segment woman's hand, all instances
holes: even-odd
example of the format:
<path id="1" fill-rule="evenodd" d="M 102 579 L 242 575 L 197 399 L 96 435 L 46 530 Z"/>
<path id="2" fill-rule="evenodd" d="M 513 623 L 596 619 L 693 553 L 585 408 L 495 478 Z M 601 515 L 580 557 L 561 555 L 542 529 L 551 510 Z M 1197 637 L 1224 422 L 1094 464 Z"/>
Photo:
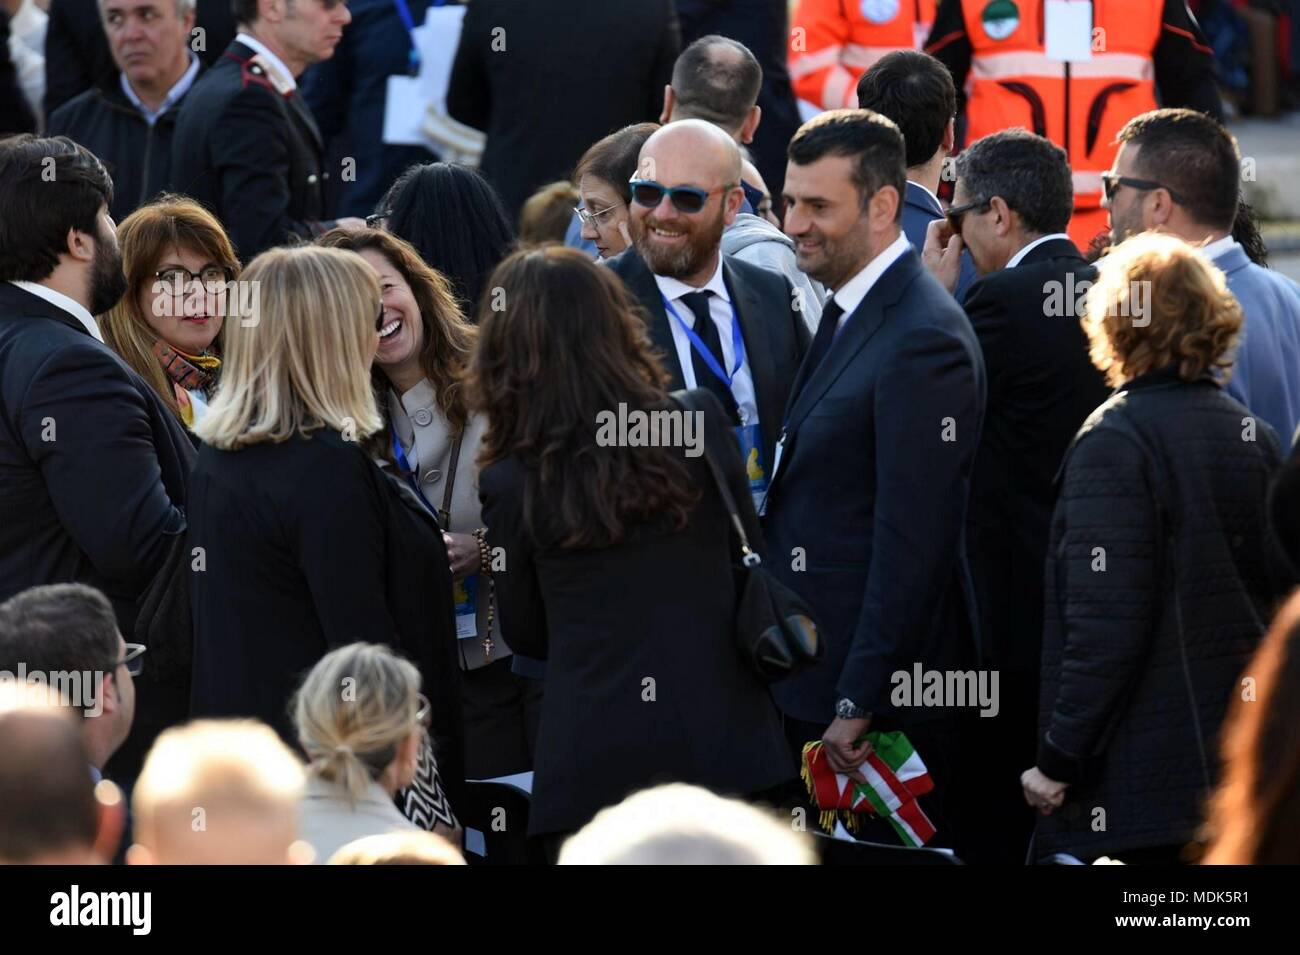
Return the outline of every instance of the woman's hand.
<path id="1" fill-rule="evenodd" d="M 1026 802 L 1046 817 L 1062 806 L 1068 784 L 1056 781 L 1046 777 L 1036 766 L 1022 773 L 1021 781 Z"/>
<path id="2" fill-rule="evenodd" d="M 477 540 L 473 535 L 444 532 L 443 536 L 454 580 L 459 580 L 477 571 L 480 565 L 480 550 Z"/>
<path id="3" fill-rule="evenodd" d="M 435 823 L 434 832 L 448 841 L 460 852 L 464 852 L 463 841 L 464 832 L 460 826 L 452 827 L 440 821 Z"/>

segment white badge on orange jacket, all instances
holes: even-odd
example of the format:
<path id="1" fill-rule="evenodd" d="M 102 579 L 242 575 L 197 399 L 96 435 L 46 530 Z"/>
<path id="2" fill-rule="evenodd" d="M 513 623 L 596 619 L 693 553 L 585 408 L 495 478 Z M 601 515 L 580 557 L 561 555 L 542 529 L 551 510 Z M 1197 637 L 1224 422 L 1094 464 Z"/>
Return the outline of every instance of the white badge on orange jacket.
<path id="1" fill-rule="evenodd" d="M 1044 17 L 1045 53 L 1049 59 L 1060 62 L 1085 62 L 1092 60 L 1092 49 L 1093 7 L 1092 0 L 1046 0 Z"/>
<path id="2" fill-rule="evenodd" d="M 478 574 L 471 574 L 453 584 L 457 639 L 468 639 L 477 636 L 477 608 Z"/>
<path id="3" fill-rule="evenodd" d="M 881 25 L 892 22 L 898 15 L 900 8 L 900 0 L 861 0 L 860 9 L 864 18 L 875 24 Z"/>
<path id="4" fill-rule="evenodd" d="M 1018 29 L 1020 22 L 1019 8 L 1013 0 L 991 0 L 981 12 L 981 24 L 984 31 L 989 38 L 996 41 L 1007 39 Z"/>

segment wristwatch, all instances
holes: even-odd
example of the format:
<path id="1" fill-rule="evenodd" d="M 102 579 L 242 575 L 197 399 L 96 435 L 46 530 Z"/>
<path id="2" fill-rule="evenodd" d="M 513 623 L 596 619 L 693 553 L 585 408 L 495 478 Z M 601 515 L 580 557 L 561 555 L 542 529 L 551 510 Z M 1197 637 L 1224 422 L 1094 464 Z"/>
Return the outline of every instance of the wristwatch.
<path id="1" fill-rule="evenodd" d="M 871 715 L 869 711 L 859 706 L 850 699 L 845 697 L 838 700 L 835 709 L 835 713 L 837 717 L 845 719 L 860 719 L 867 718 Z"/>

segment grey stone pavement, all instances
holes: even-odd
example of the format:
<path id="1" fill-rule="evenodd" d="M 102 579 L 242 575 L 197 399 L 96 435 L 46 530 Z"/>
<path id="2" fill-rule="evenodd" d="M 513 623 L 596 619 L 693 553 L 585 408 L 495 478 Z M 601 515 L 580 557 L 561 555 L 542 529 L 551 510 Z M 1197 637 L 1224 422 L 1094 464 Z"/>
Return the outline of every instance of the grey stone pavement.
<path id="1" fill-rule="evenodd" d="M 1230 131 L 1237 137 L 1243 159 L 1243 176 L 1247 195 L 1261 217 L 1261 227 L 1270 250 L 1270 266 L 1300 282 L 1300 113 L 1292 113 L 1285 116 L 1267 119 L 1254 118 L 1237 120 L 1229 124 Z"/>

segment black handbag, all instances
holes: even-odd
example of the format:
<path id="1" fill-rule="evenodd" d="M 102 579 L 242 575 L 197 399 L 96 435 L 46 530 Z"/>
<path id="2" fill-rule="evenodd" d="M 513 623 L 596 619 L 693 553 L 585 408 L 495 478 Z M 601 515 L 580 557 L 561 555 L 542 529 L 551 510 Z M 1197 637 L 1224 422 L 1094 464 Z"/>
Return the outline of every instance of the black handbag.
<path id="1" fill-rule="evenodd" d="M 734 497 L 721 467 L 705 442 L 704 455 L 717 488 L 728 511 L 739 545 L 739 563 L 733 565 L 737 587 L 736 639 L 741 652 L 762 679 L 773 682 L 789 677 L 819 662 L 824 654 L 824 643 L 810 609 L 800 596 L 773 577 L 762 565 L 761 557 L 752 549 Z M 689 411 L 704 411 L 690 392 L 678 391 L 672 396 Z"/>

